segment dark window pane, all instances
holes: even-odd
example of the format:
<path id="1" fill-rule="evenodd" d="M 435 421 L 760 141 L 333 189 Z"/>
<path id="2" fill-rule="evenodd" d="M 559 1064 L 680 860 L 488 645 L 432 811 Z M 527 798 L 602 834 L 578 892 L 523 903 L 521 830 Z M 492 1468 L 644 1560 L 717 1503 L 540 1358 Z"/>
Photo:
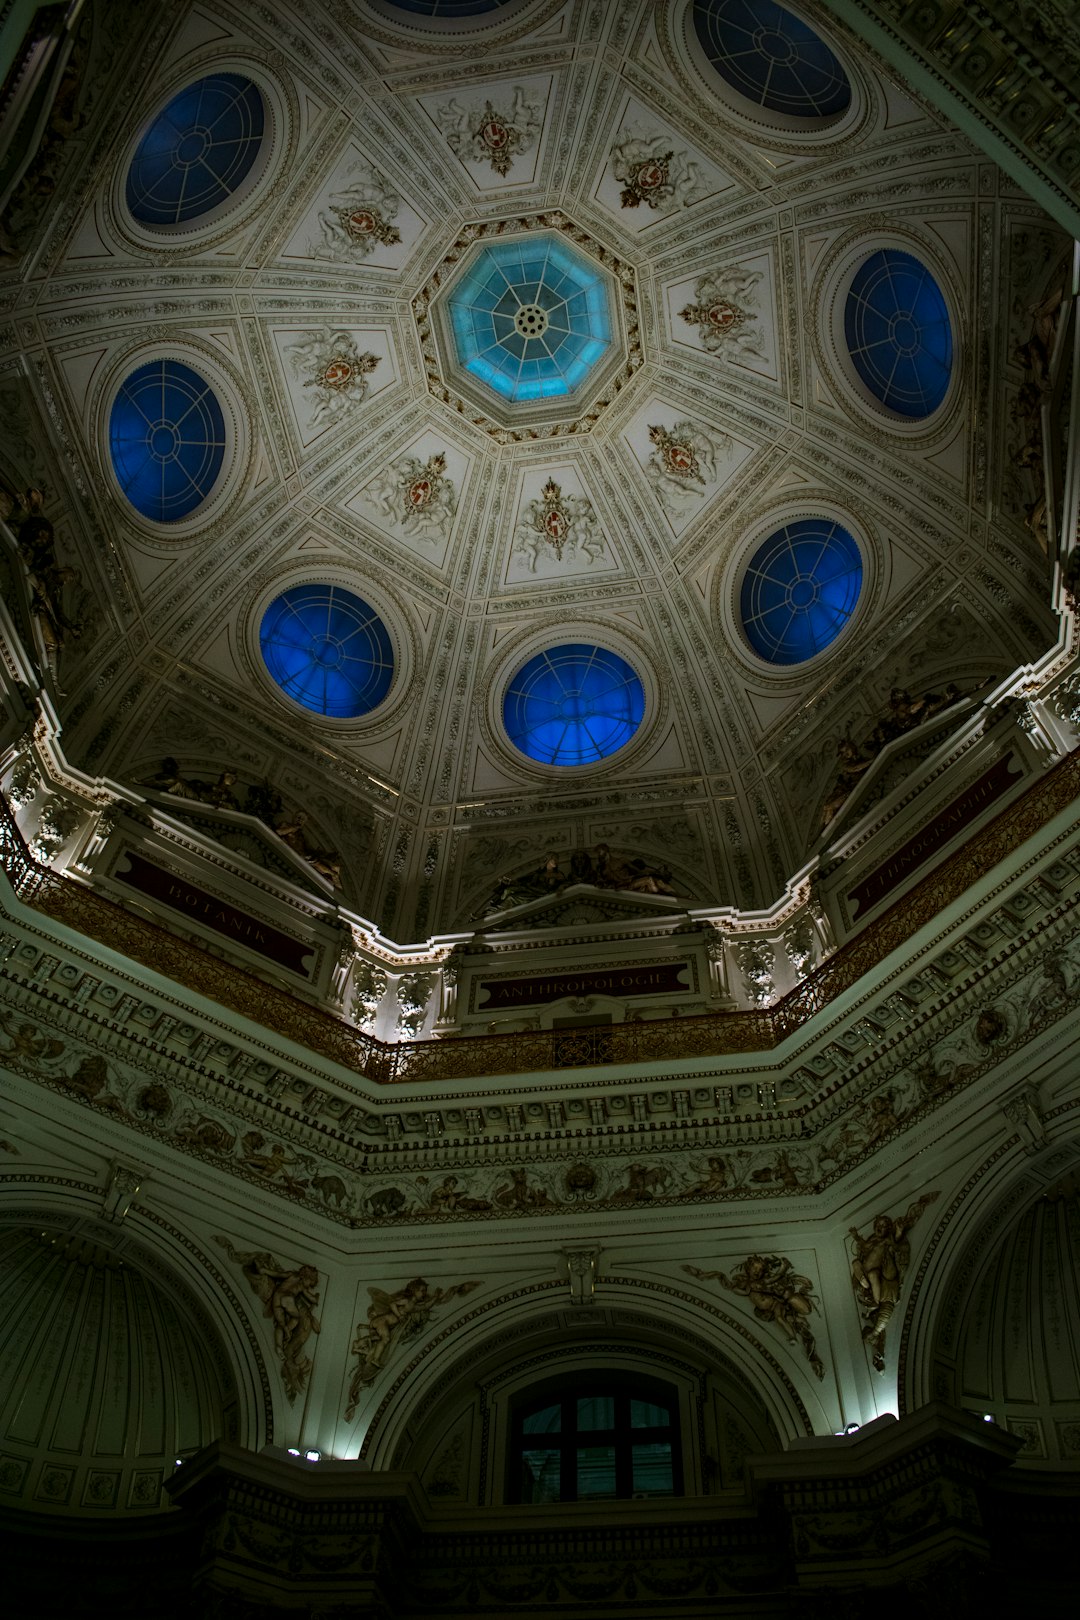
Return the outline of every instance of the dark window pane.
<path id="1" fill-rule="evenodd" d="M 635 1493 L 644 1492 L 652 1495 L 673 1494 L 673 1479 L 671 1449 L 670 1442 L 636 1445 L 632 1449 L 633 1473 L 633 1489 Z"/>
<path id="2" fill-rule="evenodd" d="M 577 1424 L 579 1431 L 608 1430 L 614 1428 L 614 1398 L 609 1396 L 595 1396 L 577 1400 Z"/>
<path id="3" fill-rule="evenodd" d="M 582 1447 L 577 1454 L 577 1495 L 579 1500 L 614 1498 L 616 1493 L 615 1447 Z"/>
<path id="4" fill-rule="evenodd" d="M 531 1413 L 524 1418 L 522 1427 L 525 1433 L 558 1433 L 561 1426 L 561 1404 L 556 1404 Z"/>
<path id="5" fill-rule="evenodd" d="M 635 1399 L 630 1402 L 632 1428 L 667 1427 L 671 1425 L 670 1409 L 647 1402 Z"/>
<path id="6" fill-rule="evenodd" d="M 522 1478 L 521 1499 L 523 1503 L 544 1503 L 560 1500 L 560 1453 L 556 1450 L 530 1450 L 524 1452 L 522 1458 Z"/>

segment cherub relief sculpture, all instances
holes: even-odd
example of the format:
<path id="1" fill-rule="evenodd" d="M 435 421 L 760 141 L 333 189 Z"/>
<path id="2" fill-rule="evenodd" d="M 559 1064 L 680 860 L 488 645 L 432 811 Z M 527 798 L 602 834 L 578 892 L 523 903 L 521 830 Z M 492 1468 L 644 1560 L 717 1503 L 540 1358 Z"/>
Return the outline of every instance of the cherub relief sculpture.
<path id="1" fill-rule="evenodd" d="M 822 809 L 822 827 L 827 826 L 839 812 L 865 773 L 888 743 L 917 727 L 960 700 L 963 695 L 955 684 L 950 682 L 939 692 L 931 691 L 915 697 L 904 688 L 892 688 L 886 713 L 877 723 L 862 744 L 857 744 L 849 737 L 841 738 L 837 744 L 837 755 L 841 768 Z"/>
<path id="2" fill-rule="evenodd" d="M 699 166 L 685 151 L 673 149 L 665 135 L 647 137 L 627 132 L 612 146 L 610 154 L 613 175 L 621 185 L 620 202 L 623 209 L 646 205 L 652 212 L 663 215 L 681 206 L 689 206 L 707 194 L 708 188 Z"/>
<path id="3" fill-rule="evenodd" d="M 853 1226 L 850 1230 L 852 1245 L 852 1280 L 856 1301 L 864 1322 L 862 1337 L 868 1348 L 875 1371 L 884 1372 L 886 1329 L 899 1299 L 904 1276 L 910 1261 L 910 1245 L 906 1236 L 927 1206 L 938 1198 L 938 1192 L 931 1192 L 916 1200 L 901 1218 L 879 1213 L 874 1219 L 870 1233 L 864 1237 Z"/>
<path id="4" fill-rule="evenodd" d="M 252 1290 L 262 1302 L 264 1316 L 273 1321 L 275 1350 L 281 1359 L 281 1372 L 287 1398 L 291 1404 L 305 1387 L 312 1367 L 312 1359 L 305 1351 L 308 1340 L 322 1329 L 315 1310 L 319 1302 L 318 1273 L 314 1266 L 305 1263 L 291 1269 L 264 1252 L 238 1253 L 227 1238 L 219 1235 L 216 1239 L 234 1263 L 240 1266 Z"/>
<path id="5" fill-rule="evenodd" d="M 569 873 L 562 867 L 560 855 L 549 851 L 542 866 L 529 873 L 514 877 L 503 875 L 479 914 L 485 916 L 559 891 L 573 884 L 591 884 L 599 888 L 629 892 L 674 896 L 676 891 L 671 887 L 671 870 L 663 865 L 657 865 L 637 856 L 626 857 L 613 854 L 607 843 L 599 843 L 591 855 L 584 849 L 574 850 L 568 859 Z"/>
<path id="6" fill-rule="evenodd" d="M 477 163 L 488 163 L 495 173 L 505 177 L 514 165 L 515 159 L 533 148 L 540 135 L 544 113 L 543 104 L 521 86 L 512 87 L 512 103 L 510 107 L 487 100 L 464 105 L 454 99 L 434 109 L 435 120 L 451 149 L 459 158 Z"/>
<path id="7" fill-rule="evenodd" d="M 807 1320 L 811 1311 L 817 1308 L 810 1279 L 795 1272 L 789 1259 L 775 1255 L 750 1255 L 729 1275 L 721 1271 L 706 1271 L 691 1265 L 684 1265 L 683 1270 L 700 1280 L 718 1280 L 726 1289 L 746 1297 L 750 1302 L 758 1319 L 775 1323 L 791 1344 L 800 1343 L 816 1377 L 820 1379 L 824 1377 L 824 1364 L 817 1352 L 815 1341 Z"/>
<path id="8" fill-rule="evenodd" d="M 162 762 L 160 770 L 139 784 L 168 795 L 208 804 L 216 808 L 238 809 L 239 805 L 234 789 L 237 779 L 235 768 L 228 767 L 222 771 L 214 782 L 184 777 L 175 758 L 168 756 Z"/>
<path id="9" fill-rule="evenodd" d="M 345 1414 L 346 1422 L 353 1419 L 362 1389 L 373 1383 L 389 1355 L 397 1346 L 415 1339 L 425 1327 L 433 1311 L 453 1298 L 470 1292 L 479 1286 L 479 1280 L 462 1283 L 443 1289 L 431 1289 L 424 1279 L 416 1277 L 394 1294 L 388 1294 L 381 1289 L 369 1287 L 368 1292 L 372 1302 L 368 1309 L 366 1322 L 358 1324 L 351 1350 L 358 1359 L 350 1383 Z"/>

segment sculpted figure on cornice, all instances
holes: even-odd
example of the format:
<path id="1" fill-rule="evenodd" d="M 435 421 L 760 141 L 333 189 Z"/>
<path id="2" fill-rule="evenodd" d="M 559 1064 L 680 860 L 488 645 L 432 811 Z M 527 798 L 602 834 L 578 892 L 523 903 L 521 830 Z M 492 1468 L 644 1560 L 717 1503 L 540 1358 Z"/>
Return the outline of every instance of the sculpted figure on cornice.
<path id="1" fill-rule="evenodd" d="M 372 1302 L 368 1308 L 366 1322 L 358 1323 L 351 1350 L 358 1359 L 350 1383 L 345 1414 L 346 1422 L 353 1418 L 362 1390 L 374 1382 L 391 1352 L 401 1345 L 417 1338 L 426 1326 L 433 1311 L 456 1297 L 465 1295 L 481 1285 L 478 1281 L 463 1282 L 444 1289 L 431 1289 L 424 1279 L 416 1277 L 395 1293 L 387 1294 L 383 1289 L 369 1287 L 368 1292 Z"/>
<path id="2" fill-rule="evenodd" d="M 825 1370 L 807 1319 L 817 1305 L 810 1279 L 795 1272 L 789 1259 L 775 1255 L 764 1256 L 755 1254 L 748 1257 L 735 1268 L 730 1276 L 722 1271 L 706 1271 L 692 1265 L 684 1265 L 682 1270 L 701 1280 L 718 1280 L 723 1287 L 749 1299 L 757 1319 L 774 1323 L 793 1346 L 797 1341 L 802 1347 L 816 1377 L 822 1380 Z"/>
<path id="3" fill-rule="evenodd" d="M 907 689 L 893 687 L 886 712 L 861 745 L 849 737 L 841 738 L 837 745 L 837 756 L 842 766 L 822 809 L 822 827 L 828 826 L 838 813 L 882 750 L 896 738 L 911 731 L 961 700 L 963 695 L 952 681 L 941 691 L 930 691 L 914 697 Z"/>
<path id="4" fill-rule="evenodd" d="M 916 1223 L 926 1207 L 938 1198 L 938 1192 L 930 1192 L 912 1203 L 904 1215 L 897 1217 L 882 1213 L 875 1217 L 869 1234 L 864 1238 L 855 1227 L 850 1228 L 852 1243 L 851 1275 L 856 1302 L 864 1321 L 862 1337 L 868 1348 L 875 1371 L 884 1372 L 886 1329 L 898 1303 L 911 1252 L 907 1234 Z"/>
<path id="5" fill-rule="evenodd" d="M 760 354 L 763 349 L 763 335 L 761 330 L 755 289 L 762 278 L 762 272 L 735 265 L 711 273 L 699 279 L 695 286 L 693 302 L 686 305 L 679 313 L 684 322 L 697 328 L 699 337 L 705 349 L 712 355 L 735 357 L 741 354 Z"/>
<path id="6" fill-rule="evenodd" d="M 519 876 L 502 875 L 479 916 L 484 916 L 549 895 L 575 884 L 590 884 L 598 888 L 643 894 L 675 896 L 670 880 L 672 875 L 667 867 L 653 864 L 641 857 L 615 855 L 606 843 L 599 843 L 592 853 L 584 849 L 575 850 L 569 856 L 566 870 L 558 853 L 551 851 L 547 855 L 542 866 Z"/>
<path id="7" fill-rule="evenodd" d="M 620 198 L 622 208 L 636 208 L 643 204 L 658 214 L 666 214 L 679 207 L 689 206 L 708 193 L 699 165 L 684 151 L 673 150 L 665 137 L 626 134 L 612 145 L 610 154 L 613 174 L 622 187 Z"/>
<path id="8" fill-rule="evenodd" d="M 66 643 L 82 635 L 83 625 L 66 611 L 64 603 L 65 587 L 79 579 L 76 569 L 58 564 L 53 524 L 44 516 L 44 493 L 37 487 L 18 493 L 0 484 L 0 516 L 16 536 L 19 553 L 25 568 L 29 586 L 31 610 L 40 636 L 47 672 L 52 678 L 59 693 L 59 660 Z"/>
<path id="9" fill-rule="evenodd" d="M 305 1351 L 308 1341 L 322 1330 L 315 1310 L 319 1303 L 318 1270 L 310 1264 L 300 1264 L 293 1268 L 283 1265 L 267 1252 L 238 1253 L 227 1238 L 219 1235 L 216 1239 L 234 1263 L 240 1266 L 252 1290 L 263 1304 L 263 1315 L 273 1322 L 274 1342 L 287 1398 L 291 1405 L 306 1386 L 313 1361 Z"/>
<path id="10" fill-rule="evenodd" d="M 499 100 L 476 100 L 467 106 L 455 98 L 434 109 L 435 122 L 454 153 L 460 158 L 480 163 L 487 162 L 493 171 L 504 177 L 509 174 L 517 157 L 532 149 L 539 138 L 544 114 L 544 105 L 521 86 L 513 86 L 513 100 L 509 109 Z"/>

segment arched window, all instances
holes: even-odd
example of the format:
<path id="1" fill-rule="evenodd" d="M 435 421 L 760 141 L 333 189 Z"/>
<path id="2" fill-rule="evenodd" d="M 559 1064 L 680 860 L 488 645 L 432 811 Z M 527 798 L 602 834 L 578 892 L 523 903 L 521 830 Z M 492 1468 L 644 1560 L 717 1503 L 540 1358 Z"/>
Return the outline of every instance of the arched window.
<path id="1" fill-rule="evenodd" d="M 603 1378 L 559 1379 L 527 1390 L 512 1408 L 507 1500 L 524 1504 L 680 1495 L 683 1491 L 676 1391 L 667 1384 L 612 1372 Z"/>
<path id="2" fill-rule="evenodd" d="M 565 766 L 596 763 L 621 749 L 636 732 L 644 714 L 645 698 L 641 679 L 625 660 L 608 649 L 589 644 L 560 644 L 531 658 L 515 674 L 506 691 L 503 707 L 504 724 L 511 742 L 527 756 L 543 764 Z"/>

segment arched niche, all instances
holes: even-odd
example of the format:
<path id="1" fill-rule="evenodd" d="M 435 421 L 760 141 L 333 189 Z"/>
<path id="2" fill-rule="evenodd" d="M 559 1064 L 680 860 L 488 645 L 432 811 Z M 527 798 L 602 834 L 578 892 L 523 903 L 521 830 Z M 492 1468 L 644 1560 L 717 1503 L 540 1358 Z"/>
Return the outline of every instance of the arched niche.
<path id="1" fill-rule="evenodd" d="M 24 1512 L 144 1517 L 169 1508 L 162 1484 L 184 1460 L 218 1438 L 256 1449 L 273 1437 L 269 1379 L 249 1322 L 208 1258 L 183 1234 L 161 1221 L 136 1237 L 130 1226 L 79 1213 L 69 1188 L 68 1196 L 3 1210 L 0 1224 L 0 1500 Z"/>
<path id="2" fill-rule="evenodd" d="M 627 1282 L 605 1285 L 605 1303 L 574 1307 L 567 1302 L 565 1285 L 553 1285 L 514 1306 L 505 1300 L 482 1312 L 467 1333 L 416 1357 L 384 1397 L 369 1426 L 362 1453 L 372 1468 L 417 1471 L 431 1497 L 462 1503 L 499 1503 L 508 1499 L 507 1466 L 513 1411 L 531 1388 L 559 1380 L 596 1384 L 611 1372 L 623 1383 L 663 1384 L 674 1392 L 682 1457 L 682 1495 L 742 1494 L 745 1457 L 753 1453 L 778 1451 L 790 1435 L 811 1433 L 811 1422 L 798 1392 L 764 1346 L 748 1347 L 739 1360 L 725 1353 L 724 1336 L 687 1306 L 648 1297 L 648 1290 Z"/>
<path id="3" fill-rule="evenodd" d="M 901 1414 L 934 1400 L 946 1401 L 1013 1431 L 1025 1442 L 1020 1465 L 1080 1469 L 1080 1141 L 1067 1139 L 1026 1155 L 1015 1136 L 978 1168 L 942 1212 L 911 1283 L 900 1348 L 899 1397 Z"/>

